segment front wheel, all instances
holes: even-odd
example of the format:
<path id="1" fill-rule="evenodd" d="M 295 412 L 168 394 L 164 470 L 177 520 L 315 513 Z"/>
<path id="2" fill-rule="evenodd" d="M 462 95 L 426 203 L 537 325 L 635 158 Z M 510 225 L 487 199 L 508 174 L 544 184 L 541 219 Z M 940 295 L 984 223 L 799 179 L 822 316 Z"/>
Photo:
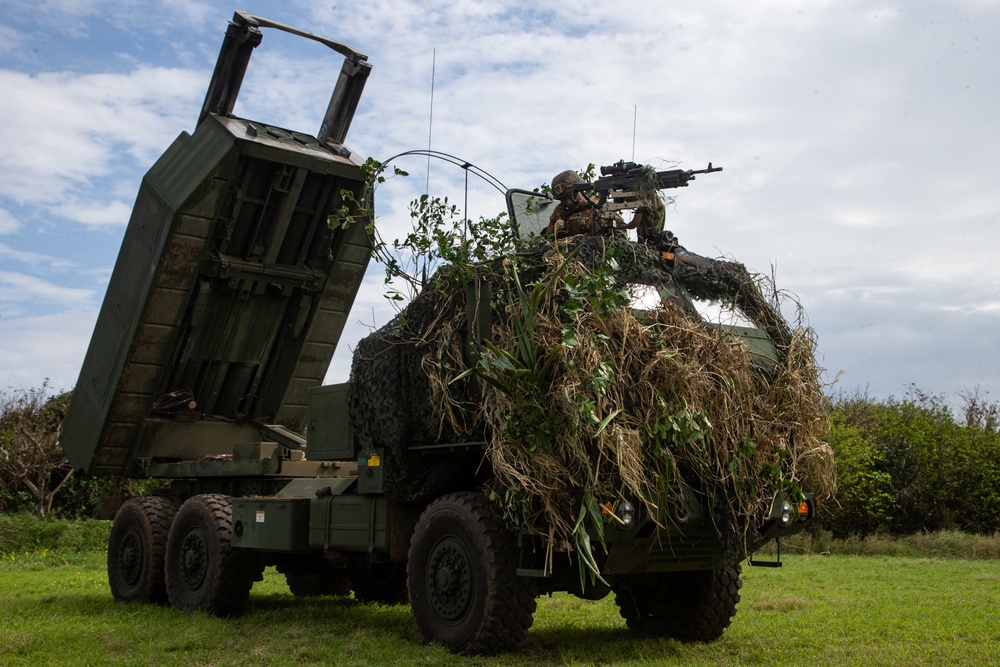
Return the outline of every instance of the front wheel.
<path id="1" fill-rule="evenodd" d="M 729 567 L 713 570 L 636 575 L 619 577 L 614 588 L 621 615 L 629 628 L 643 633 L 674 638 L 684 642 L 711 641 L 721 636 L 731 623 L 740 600 L 741 578 L 741 566 L 737 564 Z"/>
<path id="2" fill-rule="evenodd" d="M 533 580 L 516 576 L 517 552 L 514 537 L 494 515 L 489 501 L 479 493 L 455 493 L 438 498 L 424 510 L 417 524 L 410 546 L 407 573 L 411 612 L 418 630 L 426 642 L 440 642 L 454 651 L 470 655 L 494 654 L 517 649 L 523 642 L 532 623 L 535 606 L 535 586 Z"/>

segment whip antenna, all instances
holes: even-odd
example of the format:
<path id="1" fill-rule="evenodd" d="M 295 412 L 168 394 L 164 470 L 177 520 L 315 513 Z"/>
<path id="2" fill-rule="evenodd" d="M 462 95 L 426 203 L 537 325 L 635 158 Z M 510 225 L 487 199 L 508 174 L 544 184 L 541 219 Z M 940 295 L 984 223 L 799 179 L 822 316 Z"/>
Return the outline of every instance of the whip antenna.
<path id="1" fill-rule="evenodd" d="M 637 105 L 634 105 L 633 127 L 632 148 L 632 154 L 631 161 L 635 161 L 635 143 L 636 137 L 637 115 Z"/>
<path id="2" fill-rule="evenodd" d="M 429 125 L 428 134 L 428 155 L 426 171 L 425 194 L 429 194 L 430 157 L 432 136 L 433 114 L 434 94 L 436 63 L 436 46 L 432 51 L 432 72 L 430 98 Z"/>

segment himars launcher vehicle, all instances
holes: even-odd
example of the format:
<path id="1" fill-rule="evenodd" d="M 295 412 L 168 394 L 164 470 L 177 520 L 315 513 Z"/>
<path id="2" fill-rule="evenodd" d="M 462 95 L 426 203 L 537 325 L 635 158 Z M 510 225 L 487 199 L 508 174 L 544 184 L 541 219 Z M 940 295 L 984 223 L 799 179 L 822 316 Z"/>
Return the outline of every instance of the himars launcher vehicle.
<path id="1" fill-rule="evenodd" d="M 240 12 L 229 25 L 197 127 L 180 135 L 144 177 L 62 432 L 61 442 L 73 466 L 87 475 L 164 479 L 162 494 L 126 500 L 117 511 L 107 548 L 111 594 L 119 601 L 167 603 L 181 610 L 201 609 L 225 615 L 238 612 L 267 565 L 277 566 L 295 595 L 350 594 L 360 601 L 408 602 L 422 637 L 470 655 L 514 650 L 525 640 L 539 594 L 565 590 L 593 600 L 614 591 L 629 628 L 690 641 L 715 639 L 729 626 L 739 600 L 740 566 L 715 549 L 712 524 L 696 491 L 682 489 L 690 513 L 668 526 L 658 525 L 640 507 L 619 499 L 613 509 L 618 522 L 604 530 L 603 580 L 582 584 L 572 552 L 546 563 L 545 526 L 511 526 L 498 517 L 482 487 L 490 480 L 481 440 L 414 446 L 409 454 L 417 467 L 453 455 L 477 462 L 428 495 L 394 493 L 395 477 L 384 473 L 387 451 L 358 441 L 350 413 L 351 383 L 321 386 L 372 253 L 366 224 L 330 225 L 327 218 L 345 204 L 344 191 L 361 200 L 368 175 L 344 141 L 371 67 L 363 55 L 342 44 Z M 318 41 L 345 57 L 317 137 L 232 116 L 232 112 L 251 54 L 261 40 L 261 28 L 275 28 Z M 758 542 L 799 532 L 815 513 L 812 495 L 786 499 L 778 494 L 753 538 Z M 513 223 L 537 229 L 550 200 L 522 190 L 507 195 Z M 467 348 L 489 336 L 471 289 L 465 338 Z M 741 332 L 751 346 L 767 346 L 767 337 L 751 328 Z"/>

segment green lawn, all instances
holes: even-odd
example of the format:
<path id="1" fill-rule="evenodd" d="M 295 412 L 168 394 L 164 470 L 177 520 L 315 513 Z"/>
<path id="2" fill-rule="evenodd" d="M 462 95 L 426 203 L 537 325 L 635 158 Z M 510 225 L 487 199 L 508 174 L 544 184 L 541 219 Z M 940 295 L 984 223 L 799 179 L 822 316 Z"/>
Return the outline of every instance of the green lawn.
<path id="1" fill-rule="evenodd" d="M 363 606 L 347 599 L 295 600 L 273 569 L 254 589 L 248 614 L 227 620 L 155 606 L 114 604 L 106 585 L 103 554 L 41 551 L 0 556 L 0 665 L 352 665 L 618 665 L 1000 665 L 1000 561 L 860 556 L 789 556 L 781 569 L 746 568 L 740 613 L 721 640 L 707 645 L 689 645 L 635 635 L 625 628 L 611 597 L 595 604 L 564 595 L 540 599 L 535 624 L 521 653 L 492 658 L 464 658 L 420 643 L 406 607 Z"/>

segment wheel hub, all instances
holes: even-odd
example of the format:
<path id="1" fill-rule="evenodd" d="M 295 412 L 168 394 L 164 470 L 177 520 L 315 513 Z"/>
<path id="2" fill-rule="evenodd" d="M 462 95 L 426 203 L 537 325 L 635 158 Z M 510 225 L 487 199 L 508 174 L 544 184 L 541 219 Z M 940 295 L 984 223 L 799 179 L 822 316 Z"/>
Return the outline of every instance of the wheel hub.
<path id="1" fill-rule="evenodd" d="M 190 590 L 198 590 L 204 582 L 207 569 L 208 552 L 204 538 L 200 531 L 192 530 L 184 537 L 180 552 L 180 574 L 185 586 Z"/>
<path id="2" fill-rule="evenodd" d="M 447 621 L 455 621 L 464 617 L 468 610 L 472 595 L 472 557 L 462 543 L 453 537 L 447 537 L 437 544 L 432 551 L 428 563 L 428 595 L 432 608 L 439 617 Z"/>
<path id="3" fill-rule="evenodd" d="M 124 584 L 131 588 L 138 584 L 142 569 L 142 547 L 140 539 L 134 530 L 129 530 L 123 537 L 118 550 L 118 570 Z"/>

